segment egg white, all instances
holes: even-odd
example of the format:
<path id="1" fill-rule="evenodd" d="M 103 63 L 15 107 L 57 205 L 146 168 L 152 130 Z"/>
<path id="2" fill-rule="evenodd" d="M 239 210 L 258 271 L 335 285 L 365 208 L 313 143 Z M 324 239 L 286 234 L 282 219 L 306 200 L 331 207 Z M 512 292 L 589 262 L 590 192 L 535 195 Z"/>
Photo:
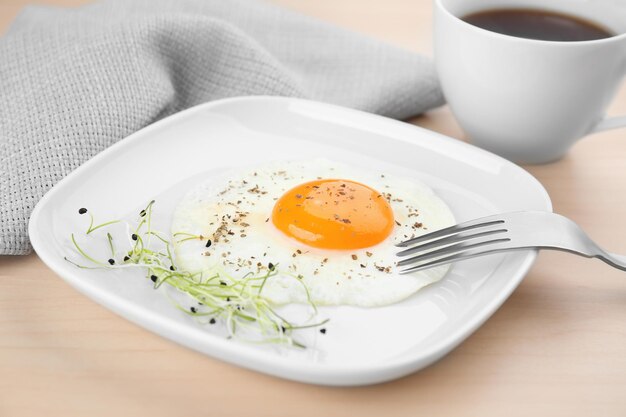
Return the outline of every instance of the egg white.
<path id="1" fill-rule="evenodd" d="M 275 162 L 240 172 L 232 172 L 220 180 L 213 179 L 194 188 L 180 202 L 173 216 L 172 229 L 177 267 L 193 272 L 218 270 L 237 278 L 251 272 L 257 274 L 267 272 L 270 263 L 276 266 L 278 274 L 269 279 L 263 289 L 263 295 L 277 304 L 312 302 L 322 305 L 382 306 L 402 300 L 425 286 L 440 280 L 448 270 L 448 265 L 399 276 L 395 264 L 395 243 L 454 224 L 454 218 L 448 206 L 428 187 L 416 181 L 377 172 L 364 171 L 342 164 L 320 159 L 294 162 Z M 370 248 L 355 250 L 324 250 L 310 247 L 285 235 L 274 227 L 270 218 L 275 201 L 286 191 L 299 184 L 321 178 L 348 179 L 365 184 L 383 194 L 392 208 L 396 222 L 393 232 L 386 240 Z M 184 240 L 185 234 L 201 236 L 204 238 Z M 210 247 L 206 247 L 208 239 L 212 241 Z"/>

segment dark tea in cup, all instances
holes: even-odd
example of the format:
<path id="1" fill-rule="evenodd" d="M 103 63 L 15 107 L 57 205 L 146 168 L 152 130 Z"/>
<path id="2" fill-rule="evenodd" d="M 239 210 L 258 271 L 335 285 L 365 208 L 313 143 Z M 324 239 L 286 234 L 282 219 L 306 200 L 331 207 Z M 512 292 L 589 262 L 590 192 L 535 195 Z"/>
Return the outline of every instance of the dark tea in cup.
<path id="1" fill-rule="evenodd" d="M 506 35 L 530 39 L 550 41 L 584 41 L 602 39 L 614 36 L 608 29 L 597 23 L 571 15 L 538 9 L 490 9 L 467 15 L 461 18 L 466 22 L 486 30 Z"/>

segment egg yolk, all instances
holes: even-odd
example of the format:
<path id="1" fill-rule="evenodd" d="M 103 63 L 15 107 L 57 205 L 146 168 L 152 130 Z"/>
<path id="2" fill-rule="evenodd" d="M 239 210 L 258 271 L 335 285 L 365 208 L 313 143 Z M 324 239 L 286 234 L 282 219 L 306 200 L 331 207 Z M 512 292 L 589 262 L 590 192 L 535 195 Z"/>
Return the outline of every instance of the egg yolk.
<path id="1" fill-rule="evenodd" d="M 375 190 L 363 184 L 348 180 L 334 179 L 324 179 L 301 184 L 288 191 L 276 202 L 271 217 L 274 225 L 286 235 L 312 247 L 328 249 L 358 249 L 373 246 L 383 241 L 390 235 L 394 225 L 393 211 L 385 197 Z"/>

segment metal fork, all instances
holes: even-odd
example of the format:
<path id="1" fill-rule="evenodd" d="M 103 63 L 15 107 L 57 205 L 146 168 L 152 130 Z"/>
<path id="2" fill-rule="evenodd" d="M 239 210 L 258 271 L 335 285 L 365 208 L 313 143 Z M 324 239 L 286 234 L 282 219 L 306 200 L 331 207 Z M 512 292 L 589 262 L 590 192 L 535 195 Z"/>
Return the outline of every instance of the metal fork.
<path id="1" fill-rule="evenodd" d="M 399 243 L 398 247 L 407 248 L 396 254 L 403 259 L 396 263 L 398 267 L 409 266 L 399 272 L 404 274 L 458 261 L 500 252 L 528 249 L 550 249 L 564 251 L 591 258 L 597 258 L 618 269 L 626 271 L 626 256 L 618 255 L 607 252 L 598 246 L 577 224 L 565 217 L 551 212 L 533 211 L 524 211 L 499 214 L 472 220 Z"/>

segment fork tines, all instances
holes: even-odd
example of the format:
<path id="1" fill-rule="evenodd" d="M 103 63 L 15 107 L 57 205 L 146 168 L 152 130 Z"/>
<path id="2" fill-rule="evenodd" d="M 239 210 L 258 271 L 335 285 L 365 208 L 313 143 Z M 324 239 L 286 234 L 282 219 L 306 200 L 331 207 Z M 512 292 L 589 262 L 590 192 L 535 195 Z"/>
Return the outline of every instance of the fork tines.
<path id="1" fill-rule="evenodd" d="M 492 251 L 488 248 L 496 244 L 510 241 L 506 234 L 505 220 L 491 217 L 466 222 L 417 237 L 395 245 L 405 249 L 396 254 L 400 257 L 415 256 L 403 259 L 397 263 L 398 267 L 418 264 L 414 266 L 400 271 L 400 273 L 404 274 L 453 262 L 458 260 L 471 258 Z"/>

